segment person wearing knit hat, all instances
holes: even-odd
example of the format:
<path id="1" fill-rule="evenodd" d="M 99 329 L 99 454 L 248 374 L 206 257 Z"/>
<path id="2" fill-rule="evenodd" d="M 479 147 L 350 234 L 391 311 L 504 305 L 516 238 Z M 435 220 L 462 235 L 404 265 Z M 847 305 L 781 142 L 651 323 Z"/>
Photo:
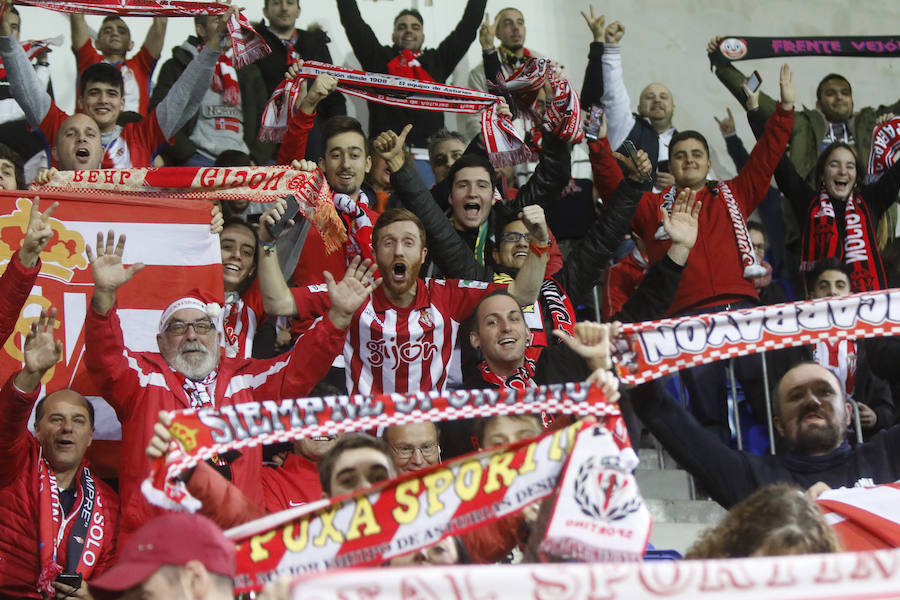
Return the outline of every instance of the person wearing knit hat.
<path id="1" fill-rule="evenodd" d="M 121 550 L 117 563 L 101 576 L 92 581 L 92 588 L 112 592 L 136 591 L 142 597 L 161 598 L 187 598 L 215 600 L 230 600 L 233 596 L 233 578 L 236 570 L 235 546 L 212 521 L 200 515 L 172 512 L 153 518 L 136 531 Z"/>
<path id="2" fill-rule="evenodd" d="M 159 412 L 208 407 L 219 408 L 261 398 L 276 400 L 304 397 L 328 372 L 332 362 L 343 347 L 345 332 L 356 310 L 381 281 L 372 279 L 375 270 L 369 261 L 352 260 L 340 283 L 325 271 L 329 300 L 328 312 L 288 352 L 266 360 L 228 356 L 221 344 L 222 333 L 220 299 L 201 289 L 176 298 L 164 311 L 157 332 L 158 353 L 130 351 L 125 345 L 116 305 L 118 289 L 129 282 L 143 267 L 142 263 L 123 265 L 124 235 L 116 242 L 114 231 L 105 236 L 98 234 L 96 250 L 86 248 L 95 287 L 85 322 L 85 360 L 88 372 L 122 424 L 122 450 L 119 486 L 122 509 L 120 528 L 125 538 L 160 511 L 141 495 L 140 485 L 150 466 L 145 451 Z M 260 448 L 248 448 L 211 458 L 212 465 L 259 506 L 264 500 L 261 485 L 262 456 Z"/>

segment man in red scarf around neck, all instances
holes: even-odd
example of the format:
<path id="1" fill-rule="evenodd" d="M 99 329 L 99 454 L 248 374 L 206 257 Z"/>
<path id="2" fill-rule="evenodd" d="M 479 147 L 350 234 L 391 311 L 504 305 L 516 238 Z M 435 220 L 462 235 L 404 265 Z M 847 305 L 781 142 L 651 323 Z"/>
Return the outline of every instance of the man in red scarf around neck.
<path id="1" fill-rule="evenodd" d="M 342 24 L 355 54 L 363 70 L 428 81 L 444 83 L 474 41 L 485 11 L 487 0 L 468 0 L 462 17 L 454 30 L 435 48 L 422 49 L 424 44 L 423 17 L 416 9 L 404 9 L 395 17 L 391 46 L 381 45 L 374 32 L 360 13 L 356 0 L 338 0 L 337 4 Z M 444 126 L 444 113 L 391 107 L 369 102 L 371 132 L 380 132 L 390 130 L 402 124 L 412 123 L 413 127 L 408 142 L 412 147 L 427 148 L 427 138 Z"/>

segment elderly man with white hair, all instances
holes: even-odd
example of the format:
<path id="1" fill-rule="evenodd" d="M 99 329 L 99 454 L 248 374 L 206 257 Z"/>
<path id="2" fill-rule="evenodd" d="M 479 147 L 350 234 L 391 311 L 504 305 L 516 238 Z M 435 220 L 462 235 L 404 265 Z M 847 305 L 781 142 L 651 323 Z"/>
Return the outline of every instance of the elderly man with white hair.
<path id="1" fill-rule="evenodd" d="M 277 399 L 304 396 L 325 376 L 335 356 L 342 350 L 346 328 L 358 307 L 374 287 L 370 282 L 373 271 L 368 262 L 352 261 L 343 280 L 339 284 L 325 272 L 331 306 L 325 316 L 287 353 L 265 360 L 227 357 L 221 347 L 221 307 L 211 293 L 196 289 L 172 302 L 162 315 L 157 339 L 159 352 L 133 352 L 126 348 L 116 308 L 116 291 L 144 266 L 140 262 L 126 267 L 122 262 L 124 235 L 115 243 L 114 231 L 105 238 L 98 233 L 96 256 L 87 248 L 95 288 L 85 324 L 86 366 L 107 401 L 113 406 L 122 425 L 122 455 L 119 488 L 123 508 L 119 525 L 126 536 L 159 511 L 146 502 L 140 491 L 140 484 L 150 468 L 145 452 L 159 411 L 231 405 L 258 398 Z M 258 504 L 262 504 L 262 489 L 258 484 L 263 461 L 259 447 L 212 458 L 218 470 Z"/>

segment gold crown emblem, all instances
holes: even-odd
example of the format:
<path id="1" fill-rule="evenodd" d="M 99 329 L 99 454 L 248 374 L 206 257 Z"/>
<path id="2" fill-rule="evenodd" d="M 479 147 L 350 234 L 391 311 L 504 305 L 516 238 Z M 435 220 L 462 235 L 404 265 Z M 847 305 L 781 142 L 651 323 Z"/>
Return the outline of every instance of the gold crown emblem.
<path id="1" fill-rule="evenodd" d="M 186 452 L 190 453 L 198 447 L 197 438 L 198 429 L 192 429 L 181 423 L 174 423 L 169 430 L 172 435 L 181 445 Z"/>
<path id="2" fill-rule="evenodd" d="M 53 277 L 65 282 L 71 282 L 75 269 L 86 269 L 88 265 L 85 255 L 85 241 L 79 232 L 67 229 L 62 221 L 51 217 L 48 221 L 54 233 L 41 255 L 43 275 Z M 26 233 L 31 204 L 27 198 L 17 198 L 16 203 L 16 210 L 0 217 L 0 260 L 7 264 L 11 257 L 20 247 Z"/>

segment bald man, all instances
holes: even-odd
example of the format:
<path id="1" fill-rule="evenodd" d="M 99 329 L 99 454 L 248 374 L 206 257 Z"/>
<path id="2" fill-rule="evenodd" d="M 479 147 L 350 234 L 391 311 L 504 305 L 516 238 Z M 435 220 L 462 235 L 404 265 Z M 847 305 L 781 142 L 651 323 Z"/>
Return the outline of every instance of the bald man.
<path id="1" fill-rule="evenodd" d="M 602 100 L 608 124 L 607 135 L 611 147 L 624 154 L 622 145 L 625 140 L 631 140 L 637 149 L 646 151 L 652 163 L 655 191 L 664 189 L 674 184 L 674 178 L 668 171 L 669 144 L 676 131 L 672 124 L 675 106 L 673 94 L 667 86 L 658 82 L 649 83 L 640 93 L 636 114 L 631 112 L 630 99 L 624 83 L 620 44 L 626 28 L 617 21 L 607 25 L 603 31 L 602 71 L 603 77 L 603 91 Z M 589 20 L 589 26 L 597 38 L 603 23 L 603 16 Z"/>

